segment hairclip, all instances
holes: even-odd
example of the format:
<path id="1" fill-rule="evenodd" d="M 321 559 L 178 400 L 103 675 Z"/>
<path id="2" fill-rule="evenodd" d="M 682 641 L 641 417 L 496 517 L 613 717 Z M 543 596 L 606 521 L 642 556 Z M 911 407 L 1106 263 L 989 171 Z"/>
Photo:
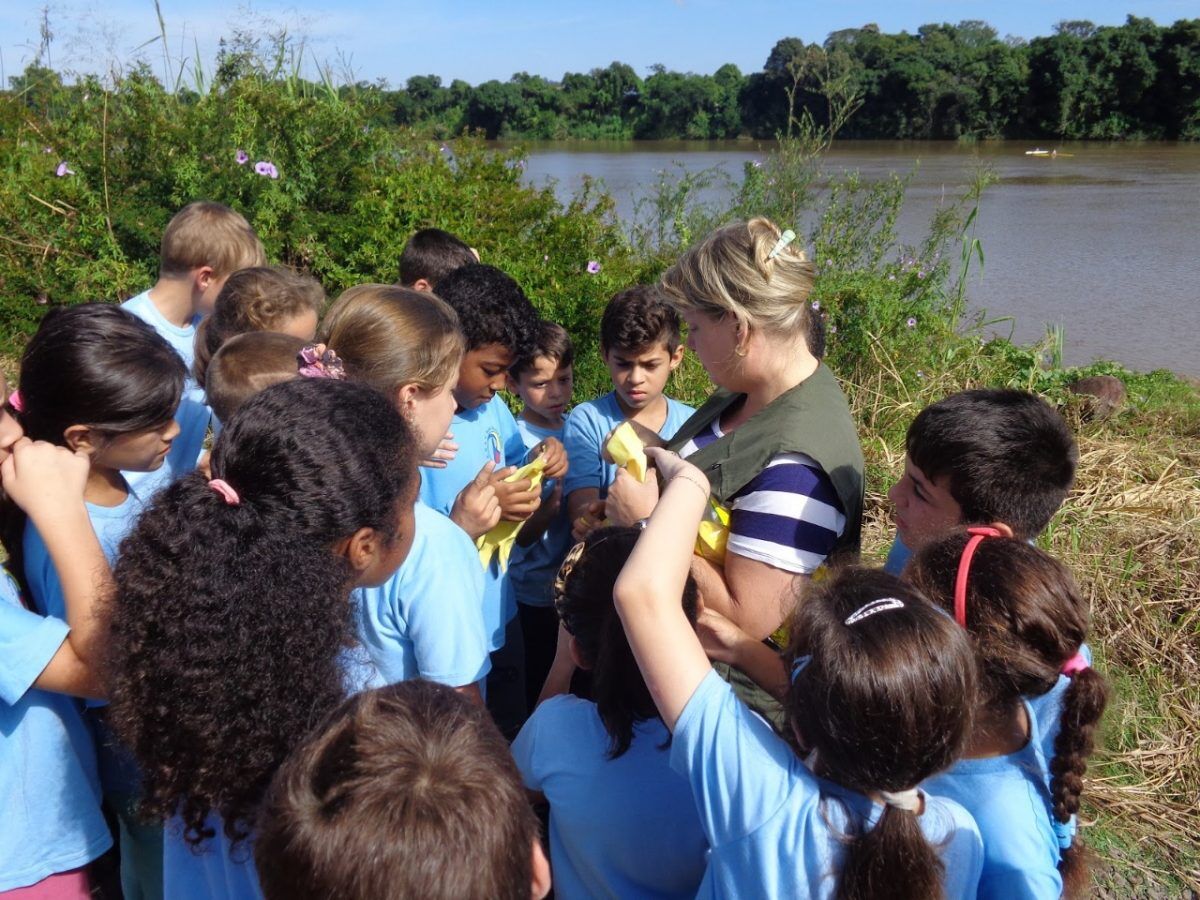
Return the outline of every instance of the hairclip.
<path id="1" fill-rule="evenodd" d="M 1091 666 L 1081 652 L 1078 652 L 1064 663 L 1060 671 L 1064 675 L 1068 677 L 1073 677 Z"/>
<path id="2" fill-rule="evenodd" d="M 346 376 L 344 365 L 335 352 L 323 344 L 306 344 L 298 353 L 297 357 L 299 365 L 298 374 L 303 377 L 318 378 L 328 378 L 336 380 L 344 380 Z"/>
<path id="3" fill-rule="evenodd" d="M 1002 533 L 994 527 L 985 526 L 983 527 L 969 527 L 967 531 L 970 537 L 963 551 L 956 577 L 954 595 L 954 619 L 961 627 L 966 628 L 966 592 L 970 565 L 977 548 L 986 537 L 1004 537 Z"/>
<path id="4" fill-rule="evenodd" d="M 793 230 L 789 229 L 783 232 L 772 248 L 767 257 L 768 260 L 772 260 L 777 256 L 790 244 L 796 239 L 796 234 Z"/>
<path id="5" fill-rule="evenodd" d="M 844 620 L 844 624 L 848 626 L 853 625 L 880 612 L 904 608 L 905 604 L 899 599 L 892 597 L 885 597 L 870 602 L 861 607 Z"/>
<path id="6" fill-rule="evenodd" d="M 556 575 L 553 587 L 553 598 L 555 606 L 561 617 L 562 613 L 562 601 L 565 596 L 568 579 L 573 569 L 583 555 L 585 548 L 585 541 L 580 541 L 571 548 L 566 555 Z"/>
<path id="7" fill-rule="evenodd" d="M 812 654 L 806 654 L 795 658 L 791 668 L 791 682 L 794 683 L 802 672 L 808 667 L 812 660 Z"/>
<path id="8" fill-rule="evenodd" d="M 240 497 L 236 491 L 232 486 L 222 479 L 211 479 L 208 483 L 209 488 L 222 497 L 227 505 L 239 505 L 240 501 Z"/>
<path id="9" fill-rule="evenodd" d="M 15 390 L 10 393 L 7 403 L 10 407 L 17 412 L 23 412 L 23 402 L 19 390 Z"/>

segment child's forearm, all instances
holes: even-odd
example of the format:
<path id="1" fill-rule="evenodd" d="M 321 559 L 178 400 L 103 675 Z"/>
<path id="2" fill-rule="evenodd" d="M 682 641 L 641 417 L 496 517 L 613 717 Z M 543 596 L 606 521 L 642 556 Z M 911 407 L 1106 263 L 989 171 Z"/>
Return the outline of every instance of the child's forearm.
<path id="1" fill-rule="evenodd" d="M 58 575 L 65 603 L 67 624 L 71 628 L 67 639 L 75 654 L 84 665 L 95 666 L 99 658 L 105 623 L 105 606 L 113 588 L 111 571 L 91 524 L 84 505 L 80 502 L 78 506 L 56 510 L 51 514 L 39 516 L 34 523 L 43 539 Z"/>
<path id="2" fill-rule="evenodd" d="M 728 664 L 742 672 L 761 688 L 781 702 L 786 696 L 790 687 L 789 675 L 782 657 L 774 650 L 763 642 L 755 640 L 747 635 L 745 640 L 736 644 Z"/>

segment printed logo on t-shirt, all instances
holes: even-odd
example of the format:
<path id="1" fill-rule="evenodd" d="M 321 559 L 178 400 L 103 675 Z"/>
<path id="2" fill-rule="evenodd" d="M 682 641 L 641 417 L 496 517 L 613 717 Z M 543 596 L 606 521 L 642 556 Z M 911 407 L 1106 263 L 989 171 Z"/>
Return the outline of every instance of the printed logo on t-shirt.
<path id="1" fill-rule="evenodd" d="M 490 459 L 498 466 L 502 465 L 503 459 L 502 447 L 499 432 L 494 429 L 489 429 L 485 436 L 485 452 Z"/>

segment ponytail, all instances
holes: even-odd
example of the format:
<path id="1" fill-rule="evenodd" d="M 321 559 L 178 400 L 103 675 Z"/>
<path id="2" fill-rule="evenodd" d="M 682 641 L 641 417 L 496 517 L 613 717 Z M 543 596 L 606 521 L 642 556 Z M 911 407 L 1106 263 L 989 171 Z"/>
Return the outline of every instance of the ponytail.
<path id="1" fill-rule="evenodd" d="M 1107 704 L 1108 691 L 1104 677 L 1089 667 L 1074 673 L 1064 696 L 1059 732 L 1054 742 L 1054 756 L 1050 764 L 1052 805 L 1055 822 L 1065 825 L 1078 813 L 1087 761 L 1093 750 L 1095 729 Z M 1063 850 L 1059 867 L 1063 879 L 1065 897 L 1084 896 L 1089 880 L 1086 848 L 1077 835 L 1070 845 Z"/>
<path id="2" fill-rule="evenodd" d="M 383 396 L 363 386 L 327 379 L 299 379 L 270 387 L 246 403 L 229 421 L 212 452 L 213 482 L 194 472 L 158 493 L 123 544 L 114 573 L 116 585 L 109 644 L 110 717 L 115 730 L 142 771 L 142 813 L 161 820 L 179 812 L 192 844 L 213 835 L 205 820 L 216 811 L 232 841 L 245 837 L 265 788 L 282 759 L 345 695 L 341 656 L 351 633 L 349 594 L 355 574 L 335 549 L 339 541 L 367 526 L 387 542 L 396 539 L 403 504 L 413 501 L 415 476 L 412 441 L 403 419 Z"/>
<path id="3" fill-rule="evenodd" d="M 843 862 L 837 896 L 838 900 L 870 900 L 885 896 L 894 900 L 936 900 L 944 895 L 942 881 L 944 865 L 922 831 L 917 813 L 887 804 L 874 827 L 852 839 Z"/>

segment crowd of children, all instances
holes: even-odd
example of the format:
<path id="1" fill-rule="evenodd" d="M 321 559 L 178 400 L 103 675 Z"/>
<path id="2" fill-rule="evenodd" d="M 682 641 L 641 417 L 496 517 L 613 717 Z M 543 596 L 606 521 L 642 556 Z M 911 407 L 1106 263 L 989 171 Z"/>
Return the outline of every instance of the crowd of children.
<path id="1" fill-rule="evenodd" d="M 1064 419 L 1039 397 L 1013 390 L 966 390 L 922 410 L 908 431 L 904 475 L 891 491 L 898 533 L 885 571 L 858 566 L 863 464 L 840 389 L 822 362 L 824 336 L 810 308 L 811 267 L 786 233 L 762 218 L 719 230 L 653 286 L 632 286 L 611 298 L 600 324 L 600 350 L 614 390 L 573 406 L 573 340 L 560 325 L 542 320 L 518 283 L 456 237 L 433 228 L 413 234 L 399 262 L 399 283 L 356 285 L 328 306 L 319 282 L 267 261 L 250 224 L 223 204 L 198 201 L 178 212 L 164 233 L 159 281 L 122 305 L 95 303 L 49 311 L 23 353 L 16 387 L 0 412 L 4 573 L 0 586 L 0 898 L 424 898 L 631 897 L 1048 898 L 1084 892 L 1087 872 L 1076 824 L 1083 775 L 1106 700 L 1105 680 L 1090 667 L 1087 603 L 1062 564 L 1032 544 L 1071 490 L 1079 454 Z M 681 326 L 719 390 L 698 412 L 664 393 L 686 351 Z M 643 483 L 607 451 L 614 429 L 634 427 L 651 468 Z M 503 390 L 523 403 L 514 417 Z"/>

